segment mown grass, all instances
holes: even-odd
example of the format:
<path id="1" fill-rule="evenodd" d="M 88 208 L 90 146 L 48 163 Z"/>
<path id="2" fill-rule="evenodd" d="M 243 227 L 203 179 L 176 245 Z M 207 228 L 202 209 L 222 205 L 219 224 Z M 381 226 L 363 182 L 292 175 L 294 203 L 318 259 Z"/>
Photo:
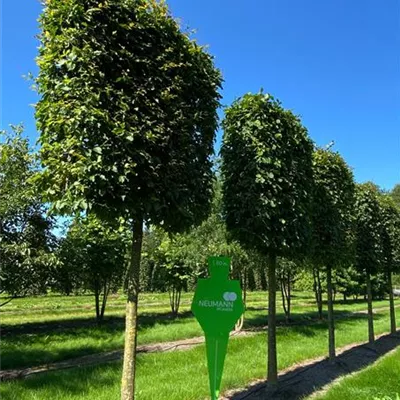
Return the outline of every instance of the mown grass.
<path id="1" fill-rule="evenodd" d="M 43 364 L 91 354 L 123 348 L 124 340 L 124 331 L 123 320 L 98 326 L 91 326 L 61 330 L 53 332 L 31 333 L 3 336 L 1 344 L 1 367 L 4 369 L 19 368 Z M 144 344 L 176 340 L 183 338 L 189 338 L 201 335 L 201 328 L 192 318 L 188 319 L 182 318 L 175 320 L 157 318 L 153 316 L 146 323 L 142 323 L 138 336 L 139 345 Z"/>
<path id="2" fill-rule="evenodd" d="M 143 400 L 182 400 L 203 400 L 208 394 L 208 381 L 204 345 L 191 350 L 179 352 L 139 355 L 138 360 L 137 383 L 138 399 Z M 47 373 L 22 381 L 6 382 L 2 384 L 1 390 L 2 400 L 73 400 L 78 399 L 95 400 L 118 399 L 121 371 L 121 362 L 111 364 Z M 245 386 L 250 380 L 262 378 L 266 375 L 266 334 L 258 334 L 251 337 L 233 339 L 230 341 L 222 386 L 223 390 Z M 325 322 L 306 326 L 279 327 L 277 331 L 278 355 L 279 368 L 282 369 L 310 358 L 326 355 L 327 349 L 327 327 Z M 365 315 L 358 315 L 357 318 L 337 321 L 337 347 L 352 343 L 367 340 L 367 321 Z M 377 335 L 388 330 L 388 312 L 380 312 L 375 317 L 375 327 Z"/>
<path id="3" fill-rule="evenodd" d="M 30 323 L 21 325 L 15 324 L 7 324 L 2 320 L 1 365 L 2 369 L 20 368 L 44 364 L 95 353 L 119 349 L 123 348 L 124 338 L 124 324 L 123 313 L 107 319 L 104 324 L 98 326 L 92 318 L 79 314 L 80 319 L 74 311 L 69 312 L 68 306 L 85 305 L 92 299 L 85 295 L 81 298 L 54 296 L 53 300 L 43 298 L 44 302 L 41 306 L 39 311 L 45 311 L 43 307 L 57 307 L 60 301 L 67 303 L 67 307 L 59 309 L 62 318 L 54 320 L 32 320 L 30 315 L 33 308 L 40 306 L 37 298 L 27 298 L 27 307 L 23 315 L 21 302 L 17 305 L 19 309 L 18 315 L 13 315 L 13 319 L 30 318 Z M 202 332 L 199 325 L 188 311 L 190 305 L 184 305 L 181 317 L 175 320 L 171 318 L 167 305 L 159 306 L 162 302 L 168 304 L 167 294 L 145 294 L 142 299 L 142 311 L 140 317 L 140 328 L 138 336 L 139 345 L 176 340 L 200 336 Z M 267 312 L 265 308 L 265 300 L 266 294 L 261 292 L 254 292 L 249 294 L 249 309 L 246 313 L 245 328 L 259 327 L 267 324 Z M 312 296 L 307 293 L 296 293 L 293 299 L 293 321 L 297 323 L 312 322 L 318 318 Z M 346 313 L 365 310 L 365 304 L 361 302 L 350 302 L 346 304 L 336 304 L 336 311 L 337 317 L 347 317 Z M 278 308 L 278 322 L 284 323 L 285 318 L 282 309 Z M 388 302 L 376 301 L 373 307 L 381 307 Z M 153 309 L 148 305 L 154 303 L 158 304 L 158 309 Z M 185 294 L 184 301 L 190 300 L 192 294 Z M 119 302 L 120 298 L 112 298 L 112 304 Z"/>
<path id="4" fill-rule="evenodd" d="M 73 319 L 94 318 L 95 313 L 94 300 L 92 295 L 69 296 L 50 295 L 24 298 L 18 298 L 1 308 L 0 313 L 3 326 L 26 324 L 53 321 L 62 321 Z M 141 313 L 169 313 L 169 304 L 168 293 L 147 293 L 140 296 L 139 309 Z M 312 293 L 302 292 L 295 292 L 292 301 L 293 313 L 315 310 L 315 302 Z M 122 317 L 125 312 L 125 297 L 122 293 L 110 296 L 106 311 L 106 316 L 113 317 Z M 257 309 L 267 309 L 267 292 L 249 292 L 247 302 L 249 311 Z M 348 311 L 358 311 L 367 309 L 363 299 L 344 301 L 339 300 L 335 302 L 338 308 L 344 308 Z M 193 293 L 182 293 L 181 309 L 182 313 L 188 311 L 193 297 Z M 374 307 L 388 307 L 388 300 L 378 300 L 374 302 Z M 283 312 L 280 293 L 277 297 L 277 312 Z M 400 305 L 400 298 L 395 301 Z"/>
<path id="5" fill-rule="evenodd" d="M 382 358 L 372 365 L 360 371 L 340 379 L 325 392 L 313 397 L 314 400 L 360 399 L 381 400 L 400 400 L 400 348 Z"/>

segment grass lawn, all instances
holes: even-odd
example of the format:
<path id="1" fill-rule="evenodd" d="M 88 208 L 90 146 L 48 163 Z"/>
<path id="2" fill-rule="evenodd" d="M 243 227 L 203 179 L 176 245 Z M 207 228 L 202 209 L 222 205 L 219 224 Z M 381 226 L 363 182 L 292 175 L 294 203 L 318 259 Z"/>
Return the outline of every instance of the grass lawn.
<path id="1" fill-rule="evenodd" d="M 93 311 L 89 311 L 91 316 L 84 315 L 81 308 L 92 306 L 92 296 L 52 296 L 37 298 L 17 299 L 11 303 L 12 308 L 2 315 L 2 328 L 6 334 L 2 334 L 1 349 L 1 365 L 3 369 L 20 368 L 48 363 L 100 352 L 123 348 L 124 339 L 124 321 L 123 316 L 125 299 L 116 296 L 111 299 L 108 314 L 114 315 L 99 327 L 93 320 Z M 182 309 L 184 315 L 177 319 L 170 319 L 167 294 L 144 294 L 141 299 L 140 330 L 138 336 L 138 344 L 145 344 L 189 338 L 201 335 L 202 332 L 198 324 L 188 311 L 192 294 L 188 293 L 183 297 L 184 303 Z M 246 316 L 245 328 L 263 326 L 267 324 L 267 315 L 265 299 L 267 295 L 261 292 L 254 292 L 249 294 L 248 309 Z M 312 318 L 317 318 L 312 295 L 308 293 L 296 293 L 293 302 L 293 321 L 304 322 Z M 339 303 L 335 306 L 337 315 L 364 310 L 367 306 L 362 302 L 351 302 L 344 304 Z M 282 309 L 278 308 L 278 321 L 285 321 Z M 387 306 L 387 301 L 376 301 L 374 307 Z M 120 314 L 115 314 L 112 306 L 121 308 Z M 51 314 L 54 319 L 47 320 L 47 314 Z M 22 325 L 15 322 L 30 321 Z"/>
<path id="2" fill-rule="evenodd" d="M 209 393 L 204 345 L 191 350 L 179 352 L 139 355 L 138 360 L 137 384 L 138 400 L 183 400 L 203 400 Z M 4 382 L 1 387 L 1 400 L 61 400 L 84 399 L 108 400 L 118 398 L 121 372 L 121 362 L 103 365 L 48 373 L 21 381 Z M 266 373 L 266 336 L 264 332 L 251 337 L 234 339 L 230 341 L 222 386 L 223 390 L 244 386 L 251 380 L 264 377 Z M 278 357 L 279 369 L 284 368 L 307 359 L 325 355 L 327 351 L 327 327 L 325 323 L 317 323 L 312 325 L 283 327 L 277 329 Z M 367 320 L 365 315 L 358 315 L 357 318 L 337 321 L 337 347 L 367 339 Z M 376 334 L 388 331 L 388 311 L 377 313 L 375 320 Z"/>
<path id="3" fill-rule="evenodd" d="M 52 295 L 22 298 L 15 299 L 0 309 L 0 313 L 3 326 L 15 325 L 87 318 L 94 318 L 95 314 L 94 299 L 93 295 L 65 296 Z M 167 293 L 146 293 L 140 295 L 139 308 L 142 313 L 164 313 L 169 312 L 169 301 Z M 313 293 L 303 292 L 295 292 L 292 301 L 293 313 L 316 309 Z M 123 316 L 125 312 L 125 303 L 126 299 L 123 294 L 110 295 L 107 305 L 106 316 Z M 267 309 L 267 292 L 248 292 L 247 305 L 249 310 L 260 309 Z M 360 298 L 359 300 L 350 300 L 345 303 L 340 300 L 336 300 L 336 307 L 350 311 L 366 310 L 366 302 Z M 189 311 L 193 293 L 182 293 L 181 312 Z M 374 302 L 374 307 L 388 307 L 388 300 L 378 300 Z M 277 312 L 283 312 L 280 293 L 277 293 Z M 400 305 L 400 299 L 396 299 L 396 303 Z M 2 301 L 6 299 L 2 297 Z"/>
<path id="4" fill-rule="evenodd" d="M 383 400 L 400 400 L 400 348 L 398 348 L 372 365 L 359 372 L 350 375 L 340 379 L 335 383 L 324 393 L 312 398 L 316 400 L 358 399 Z"/>

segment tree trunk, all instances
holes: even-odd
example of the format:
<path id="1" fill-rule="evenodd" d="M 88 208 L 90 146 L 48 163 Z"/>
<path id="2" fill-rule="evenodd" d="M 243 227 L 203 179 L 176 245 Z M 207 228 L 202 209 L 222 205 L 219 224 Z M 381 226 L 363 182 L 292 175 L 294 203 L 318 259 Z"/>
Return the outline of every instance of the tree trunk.
<path id="1" fill-rule="evenodd" d="M 392 273 L 390 269 L 389 268 L 388 275 L 389 297 L 390 309 L 391 332 L 392 334 L 397 332 L 396 331 L 396 319 L 394 301 L 393 287 L 392 280 Z"/>
<path id="2" fill-rule="evenodd" d="M 243 299 L 244 309 L 246 309 L 247 294 L 248 278 L 248 272 L 246 267 L 245 270 L 243 284 Z"/>
<path id="3" fill-rule="evenodd" d="M 178 314 L 179 310 L 181 294 L 182 289 L 172 286 L 169 291 L 170 305 L 172 314 L 174 318 L 176 318 Z"/>
<path id="4" fill-rule="evenodd" d="M 287 322 L 290 322 L 291 310 L 291 275 L 289 271 L 288 273 L 288 279 L 287 286 L 288 290 L 287 305 L 288 311 L 287 318 Z"/>
<path id="5" fill-rule="evenodd" d="M 269 297 L 268 312 L 268 376 L 267 378 L 269 383 L 276 384 L 277 382 L 277 360 L 276 337 L 276 255 L 271 255 L 269 260 L 268 271 L 268 293 Z"/>
<path id="6" fill-rule="evenodd" d="M 368 329 L 369 343 L 373 344 L 375 340 L 374 333 L 373 317 L 372 300 L 372 291 L 370 273 L 367 271 L 366 275 L 367 291 L 368 312 Z"/>
<path id="7" fill-rule="evenodd" d="M 318 297 L 318 307 L 319 319 L 322 320 L 323 318 L 323 308 L 322 291 L 322 287 L 321 280 L 320 271 L 321 270 L 317 269 L 317 279 Z"/>
<path id="8" fill-rule="evenodd" d="M 244 306 L 244 310 L 246 310 L 246 306 L 247 288 L 247 270 L 248 269 L 244 268 L 244 272 L 242 274 L 242 297 Z M 239 331 L 243 328 L 244 322 L 245 314 L 243 313 L 235 325 L 235 331 Z"/>
<path id="9" fill-rule="evenodd" d="M 329 343 L 329 360 L 334 361 L 336 356 L 335 347 L 335 328 L 334 323 L 333 300 L 332 276 L 332 268 L 328 265 L 327 272 L 327 281 L 328 303 L 328 321 Z"/>
<path id="10" fill-rule="evenodd" d="M 132 250 L 130 264 L 127 271 L 126 277 L 127 297 L 126 312 L 125 335 L 125 341 L 121 393 L 121 400 L 134 400 L 136 361 L 137 329 L 137 312 L 139 289 L 139 282 L 141 254 L 143 231 L 143 222 L 141 217 L 133 222 L 132 231 Z"/>
<path id="11" fill-rule="evenodd" d="M 287 319 L 287 314 L 286 299 L 284 285 L 283 277 L 281 274 L 280 279 L 280 288 L 282 300 L 282 304 L 284 311 L 286 319 Z"/>
<path id="12" fill-rule="evenodd" d="M 103 289 L 103 293 L 101 309 L 100 316 L 100 320 L 103 321 L 104 317 L 105 310 L 108 297 L 110 290 L 110 286 L 108 285 L 106 280 L 104 283 Z"/>
<path id="13" fill-rule="evenodd" d="M 280 286 L 282 298 L 282 303 L 285 315 L 286 323 L 290 322 L 290 272 L 286 275 L 284 271 L 280 277 Z"/>
<path id="14" fill-rule="evenodd" d="M 313 268 L 313 278 L 314 282 L 313 285 L 318 311 L 318 316 L 321 321 L 323 318 L 323 312 L 322 295 L 322 291 L 320 275 L 319 270 L 318 268 Z"/>
<path id="15" fill-rule="evenodd" d="M 100 296 L 100 292 L 98 282 L 95 283 L 94 293 L 95 299 L 96 317 L 97 322 L 100 322 L 100 302 L 99 298 Z"/>

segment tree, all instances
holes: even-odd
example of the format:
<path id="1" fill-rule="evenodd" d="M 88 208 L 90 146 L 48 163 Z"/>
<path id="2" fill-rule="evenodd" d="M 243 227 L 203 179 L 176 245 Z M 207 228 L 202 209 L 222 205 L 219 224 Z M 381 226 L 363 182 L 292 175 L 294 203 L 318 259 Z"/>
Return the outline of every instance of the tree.
<path id="1" fill-rule="evenodd" d="M 313 167 L 314 185 L 312 218 L 313 236 L 312 259 L 317 268 L 325 267 L 327 279 L 328 311 L 329 343 L 329 357 L 332 361 L 335 357 L 335 334 L 334 327 L 333 294 L 332 271 L 351 257 L 351 248 L 352 239 L 351 235 L 354 212 L 354 194 L 355 186 L 352 172 L 339 154 L 330 150 L 316 149 L 313 154 Z"/>
<path id="2" fill-rule="evenodd" d="M 187 245 L 185 245 L 186 238 L 185 235 L 175 235 L 175 237 L 170 237 L 166 235 L 155 253 L 158 265 L 160 265 L 163 270 L 164 279 L 169 293 L 170 305 L 173 317 L 177 317 L 179 310 L 182 290 L 187 290 L 187 283 L 192 273 L 192 269 L 186 253 Z"/>
<path id="3" fill-rule="evenodd" d="M 57 243 L 52 231 L 54 221 L 45 215 L 46 210 L 35 187 L 30 181 L 37 168 L 36 155 L 30 150 L 28 139 L 23 136 L 23 126 L 12 126 L 11 132 L 0 131 L 3 140 L 0 146 L 0 269 L 1 293 L 6 293 L 11 297 L 0 305 L 6 305 L 13 297 L 34 294 L 45 293 L 48 285 L 50 271 L 57 261 L 54 252 Z"/>
<path id="4" fill-rule="evenodd" d="M 291 296 L 292 290 L 296 277 L 299 268 L 295 262 L 284 258 L 279 258 L 277 264 L 277 276 L 282 298 L 282 303 L 285 315 L 286 321 L 288 324 L 291 320 Z"/>
<path id="5" fill-rule="evenodd" d="M 372 290 L 371 275 L 378 271 L 382 264 L 382 214 L 378 198 L 379 192 L 375 185 L 368 182 L 366 183 L 357 185 L 355 206 L 356 210 L 356 266 L 358 270 L 364 274 L 366 281 L 368 309 L 368 330 L 369 342 L 373 343 L 375 339 L 374 334 L 372 299 Z"/>
<path id="6" fill-rule="evenodd" d="M 126 241 L 123 235 L 123 229 L 113 226 L 109 226 L 98 220 L 94 215 L 90 215 L 84 218 L 77 218 L 71 225 L 66 237 L 61 246 L 60 257 L 65 269 L 72 270 L 75 274 L 74 278 L 78 280 L 84 289 L 87 289 L 93 292 L 95 299 L 96 319 L 100 324 L 103 320 L 107 301 L 109 293 L 115 291 L 121 287 L 124 269 L 126 249 Z"/>
<path id="7" fill-rule="evenodd" d="M 323 318 L 323 294 L 326 289 L 325 285 L 323 285 L 323 279 L 325 275 L 323 271 L 322 272 L 319 266 L 314 265 L 312 268 L 313 282 L 313 289 L 315 296 L 318 312 L 318 316 L 321 321 Z"/>
<path id="8" fill-rule="evenodd" d="M 172 312 L 175 316 L 179 307 L 180 294 L 182 290 L 193 289 L 198 277 L 205 277 L 207 273 L 207 259 L 212 255 L 230 256 L 232 260 L 231 278 L 241 280 L 244 300 L 246 300 L 247 271 L 253 267 L 253 263 L 248 254 L 237 242 L 228 240 L 225 224 L 222 215 L 222 195 L 220 177 L 214 181 L 214 193 L 210 215 L 201 225 L 186 233 L 168 235 L 160 228 L 151 227 L 146 238 L 147 251 L 145 257 L 148 268 L 153 273 L 152 280 L 162 283 L 159 287 L 170 292 L 171 308 Z"/>
<path id="9" fill-rule="evenodd" d="M 81 273 L 81 266 L 78 261 L 79 260 L 73 259 L 77 256 L 76 251 L 70 239 L 66 237 L 59 238 L 59 244 L 56 251 L 58 263 L 51 271 L 50 286 L 51 290 L 62 294 L 68 296 L 73 293 L 78 293 L 83 289 L 83 285 Z"/>
<path id="10" fill-rule="evenodd" d="M 396 322 L 394 300 L 392 277 L 393 272 L 400 271 L 400 209 L 396 207 L 396 204 L 391 197 L 381 194 L 379 198 L 381 210 L 382 224 L 382 240 L 383 264 L 386 275 L 389 296 L 391 329 L 391 333 L 396 333 Z"/>
<path id="11" fill-rule="evenodd" d="M 141 266 L 140 272 L 141 272 L 140 280 L 141 290 L 148 292 L 156 292 L 154 291 L 164 292 L 168 289 L 166 288 L 165 269 L 158 263 L 158 250 L 163 240 L 165 239 L 166 233 L 160 228 L 149 226 L 144 230 L 143 235 Z"/>
<path id="12" fill-rule="evenodd" d="M 360 295 L 364 294 L 366 289 L 365 284 L 362 284 L 363 278 L 359 271 L 352 264 L 347 266 L 343 265 L 336 270 L 335 283 L 337 291 L 342 294 L 345 302 L 351 296 L 356 300 Z"/>
<path id="13" fill-rule="evenodd" d="M 137 311 L 143 224 L 162 225 L 167 232 L 181 231 L 201 222 L 209 213 L 212 188 L 211 156 L 217 125 L 217 109 L 219 105 L 221 80 L 220 72 L 214 67 L 212 57 L 181 30 L 163 2 L 144 0 L 110 0 L 103 2 L 92 0 L 75 0 L 57 1 L 51 0 L 46 2 L 40 21 L 41 27 L 37 85 L 40 99 L 36 107 L 37 126 L 40 132 L 41 154 L 43 169 L 37 180 L 55 212 L 68 214 L 87 210 L 103 218 L 114 220 L 124 218 L 130 225 L 132 239 L 130 263 L 125 274 L 127 293 L 125 344 L 121 397 L 126 400 L 134 398 L 134 387 L 137 333 Z"/>
<path id="14" fill-rule="evenodd" d="M 268 327 L 268 381 L 275 383 L 277 379 L 276 326 L 276 257 L 292 258 L 304 251 L 309 237 L 309 225 L 308 221 L 310 197 L 312 184 L 312 169 L 311 165 L 312 145 L 306 130 L 302 125 L 299 118 L 283 108 L 280 102 L 267 94 L 245 94 L 226 109 L 223 124 L 224 133 L 222 148 L 223 201 L 227 228 L 231 236 L 247 249 L 255 251 L 264 258 L 268 258 L 268 282 L 269 294 Z"/>
<path id="15" fill-rule="evenodd" d="M 390 193 L 391 196 L 393 200 L 399 209 L 400 209 L 400 183 L 398 184 L 396 184 Z"/>

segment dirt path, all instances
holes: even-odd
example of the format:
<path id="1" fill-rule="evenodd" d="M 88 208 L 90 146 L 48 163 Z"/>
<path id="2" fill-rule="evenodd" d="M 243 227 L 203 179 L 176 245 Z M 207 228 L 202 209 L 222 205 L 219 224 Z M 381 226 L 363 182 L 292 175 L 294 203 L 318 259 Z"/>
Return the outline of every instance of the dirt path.
<path id="1" fill-rule="evenodd" d="M 44 365 L 22 369 L 6 370 L 0 371 L 0 381 L 5 381 L 25 378 L 37 374 L 57 370 L 79 367 L 95 365 L 119 360 L 123 358 L 123 350 L 115 350 L 113 351 L 105 352 L 76 358 Z M 145 353 L 164 352 L 188 350 L 205 342 L 205 337 L 196 337 L 194 338 L 146 345 L 142 345 L 137 348 L 138 353 Z M 241 337 L 253 335 L 257 333 L 256 331 L 242 331 L 238 332 L 232 332 L 230 336 L 233 337 Z"/>
<path id="2" fill-rule="evenodd" d="M 298 400 L 315 393 L 324 388 L 338 378 L 344 375 L 355 372 L 373 363 L 382 356 L 390 352 L 400 345 L 400 330 L 395 334 L 391 335 L 385 334 L 380 336 L 372 346 L 367 343 L 357 343 L 346 346 L 337 350 L 337 360 L 332 363 L 327 358 L 322 357 L 300 363 L 282 371 L 279 375 L 278 385 L 274 387 L 270 385 L 264 380 L 259 380 L 254 382 L 244 389 L 235 390 L 226 392 L 221 400 L 260 400 L 264 399 L 277 400 Z"/>

